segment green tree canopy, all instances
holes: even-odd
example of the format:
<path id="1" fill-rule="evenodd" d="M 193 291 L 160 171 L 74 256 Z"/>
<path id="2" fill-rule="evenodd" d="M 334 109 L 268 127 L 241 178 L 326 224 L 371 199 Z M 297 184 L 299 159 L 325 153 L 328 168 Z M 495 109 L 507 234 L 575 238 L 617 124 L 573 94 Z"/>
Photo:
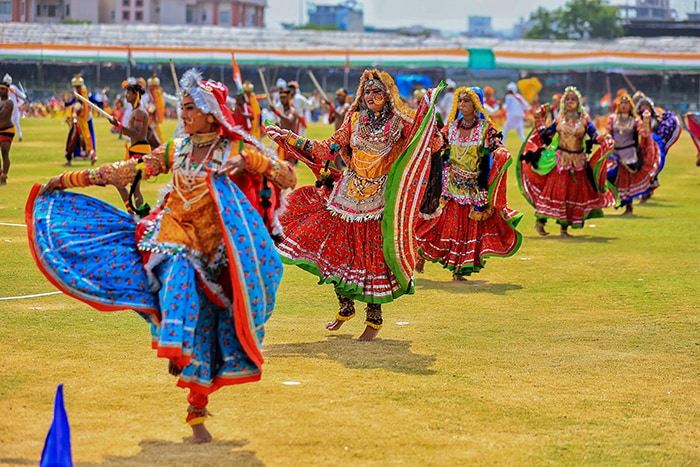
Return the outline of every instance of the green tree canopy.
<path id="1" fill-rule="evenodd" d="M 530 21 L 534 22 L 533 26 L 524 34 L 525 38 L 534 39 L 569 40 L 588 39 L 613 39 L 624 35 L 618 8 L 608 4 L 606 0 L 569 0 L 564 6 L 551 11 L 540 7 L 530 15 Z"/>

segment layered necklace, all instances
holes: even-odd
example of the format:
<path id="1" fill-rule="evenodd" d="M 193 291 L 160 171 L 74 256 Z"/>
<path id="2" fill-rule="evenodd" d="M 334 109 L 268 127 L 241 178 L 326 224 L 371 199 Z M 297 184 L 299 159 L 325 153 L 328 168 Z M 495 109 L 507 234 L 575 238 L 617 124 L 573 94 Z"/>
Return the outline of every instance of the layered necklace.
<path id="1" fill-rule="evenodd" d="M 622 115 L 618 114 L 615 120 L 614 124 L 615 132 L 622 135 L 628 131 L 632 128 L 634 124 L 634 120 L 629 114 L 624 117 Z"/>
<path id="2" fill-rule="evenodd" d="M 364 113 L 363 120 L 364 126 L 368 134 L 376 136 L 383 133 L 388 134 L 390 126 L 391 111 L 390 106 L 386 105 L 380 111 L 374 112 L 368 109 Z"/>
<path id="3" fill-rule="evenodd" d="M 189 153 L 180 167 L 179 174 L 173 177 L 173 185 L 176 192 L 183 202 L 183 208 L 188 212 L 193 205 L 207 195 L 208 191 L 204 190 L 198 195 L 189 199 L 185 194 L 206 186 L 206 180 L 197 184 L 197 179 L 200 175 L 203 169 L 211 160 L 215 150 L 219 145 L 219 137 L 217 133 L 214 133 L 215 137 L 211 139 L 205 144 L 201 142 L 203 138 L 199 138 L 199 146 L 194 142 L 200 136 L 205 137 L 210 134 L 193 135 L 190 139 L 191 144 Z M 195 147 L 203 147 L 209 144 L 209 148 L 205 157 L 197 164 L 193 156 L 193 152 Z"/>
<path id="4" fill-rule="evenodd" d="M 469 130 L 473 128 L 476 124 L 478 120 L 476 114 L 473 118 L 468 120 L 463 117 L 461 117 L 459 121 L 458 126 L 460 129 Z"/>
<path id="5" fill-rule="evenodd" d="M 570 135 L 575 135 L 580 127 L 582 119 L 578 113 L 571 114 L 567 112 L 562 120 L 562 128 L 564 132 Z"/>

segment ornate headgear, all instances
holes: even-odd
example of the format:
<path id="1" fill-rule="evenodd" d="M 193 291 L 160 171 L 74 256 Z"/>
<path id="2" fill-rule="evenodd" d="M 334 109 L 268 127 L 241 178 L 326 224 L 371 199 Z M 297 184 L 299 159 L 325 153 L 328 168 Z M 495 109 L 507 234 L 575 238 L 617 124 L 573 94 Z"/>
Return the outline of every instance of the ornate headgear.
<path id="1" fill-rule="evenodd" d="M 298 89 L 299 87 L 299 85 L 297 81 L 289 81 L 288 83 L 288 87 L 291 88 Z"/>
<path id="2" fill-rule="evenodd" d="M 277 154 L 266 147 L 258 140 L 248 133 L 240 126 L 235 123 L 231 110 L 227 107 L 228 89 L 223 83 L 212 80 L 204 81 L 201 74 L 195 69 L 190 69 L 183 74 L 180 80 L 181 96 L 188 95 L 192 97 L 196 107 L 206 114 L 212 115 L 219 124 L 221 134 L 232 139 L 242 139 L 274 159 L 278 158 Z"/>
<path id="3" fill-rule="evenodd" d="M 159 78 L 155 75 L 152 75 L 152 76 L 148 78 L 147 83 L 148 86 L 160 86 L 160 82 Z"/>
<path id="4" fill-rule="evenodd" d="M 12 83 L 12 77 L 7 72 L 3 77 L 3 78 L 2 82 L 7 84 L 9 87 Z"/>
<path id="5" fill-rule="evenodd" d="M 636 105 L 639 101 L 642 97 L 643 98 L 647 96 L 641 91 L 637 91 L 632 95 L 632 99 L 635 104 Z"/>
<path id="6" fill-rule="evenodd" d="M 242 85 L 242 90 L 247 93 L 249 92 L 253 92 L 254 90 L 254 84 L 249 81 L 245 81 Z"/>
<path id="7" fill-rule="evenodd" d="M 583 105 L 583 99 L 581 94 L 579 90 L 574 86 L 567 86 L 562 94 L 560 105 L 560 114 L 566 114 L 566 107 L 565 98 L 567 94 L 573 94 L 577 97 L 578 105 L 577 112 L 583 115 L 588 115 Z"/>
<path id="8" fill-rule="evenodd" d="M 483 91 L 478 87 L 460 87 L 455 91 L 452 106 L 446 123 L 448 123 L 456 119 L 458 111 L 458 105 L 460 97 L 467 96 L 472 100 L 478 117 L 485 120 L 492 125 L 495 125 L 488 115 L 484 110 L 483 105 Z"/>
<path id="9" fill-rule="evenodd" d="M 619 113 L 620 107 L 620 103 L 624 101 L 627 101 L 630 105 L 630 114 L 636 117 L 637 115 L 636 110 L 631 97 L 627 92 L 620 94 L 616 100 L 616 102 L 615 113 Z"/>
<path id="10" fill-rule="evenodd" d="M 364 91 L 370 84 L 379 87 L 384 91 L 395 114 L 404 120 L 408 121 L 412 121 L 415 116 L 415 111 L 407 107 L 401 99 L 400 95 L 392 77 L 387 73 L 375 69 L 364 71 L 361 77 L 356 96 L 348 111 L 350 113 L 358 111 L 364 103 Z"/>
<path id="11" fill-rule="evenodd" d="M 486 85 L 483 89 L 485 95 L 492 95 L 495 93 L 494 89 L 490 86 Z"/>
<path id="12" fill-rule="evenodd" d="M 507 91 L 513 92 L 517 92 L 518 90 L 517 84 L 516 83 L 511 81 L 511 82 L 508 83 L 506 87 Z"/>
<path id="13" fill-rule="evenodd" d="M 654 101 L 650 98 L 644 95 L 641 95 L 644 97 L 640 97 L 635 107 L 634 108 L 635 112 L 639 115 L 641 106 L 645 104 L 649 105 L 650 109 L 650 112 L 653 117 L 656 117 L 656 112 L 655 105 Z"/>
<path id="14" fill-rule="evenodd" d="M 71 82 L 71 86 L 75 87 L 84 85 L 84 81 L 83 77 L 79 74 L 77 74 L 72 78 Z"/>

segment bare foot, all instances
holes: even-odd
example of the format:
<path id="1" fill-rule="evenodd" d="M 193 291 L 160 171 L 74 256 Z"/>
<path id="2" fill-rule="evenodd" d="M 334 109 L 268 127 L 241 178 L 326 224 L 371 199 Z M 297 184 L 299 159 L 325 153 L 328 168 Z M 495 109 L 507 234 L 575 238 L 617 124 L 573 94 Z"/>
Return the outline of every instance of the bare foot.
<path id="1" fill-rule="evenodd" d="M 326 324 L 326 329 L 330 331 L 335 331 L 340 329 L 344 323 L 346 321 L 340 320 L 336 318 L 333 321 Z"/>
<path id="2" fill-rule="evenodd" d="M 72 162 L 70 161 L 68 161 L 64 164 L 62 165 L 65 167 L 67 167 L 72 166 Z"/>
<path id="3" fill-rule="evenodd" d="M 550 234 L 545 230 L 544 225 L 543 225 L 539 223 L 535 223 L 534 227 L 537 233 L 541 236 L 546 236 Z"/>
<path id="4" fill-rule="evenodd" d="M 169 360 L 168 367 L 168 373 L 174 376 L 179 376 L 182 370 L 173 362 Z"/>
<path id="5" fill-rule="evenodd" d="M 193 425 L 192 427 L 194 442 L 200 444 L 211 442 L 213 438 L 206 428 L 204 423 Z"/>
<path id="6" fill-rule="evenodd" d="M 379 330 L 374 328 L 370 326 L 366 326 L 366 327 L 363 333 L 358 337 L 358 341 L 371 341 L 375 339 L 378 334 Z"/>
<path id="7" fill-rule="evenodd" d="M 453 274 L 452 276 L 452 280 L 454 281 L 461 282 L 467 282 L 467 279 L 462 275 L 457 274 Z"/>
<path id="8" fill-rule="evenodd" d="M 560 236 L 563 237 L 569 238 L 573 238 L 574 237 L 570 234 L 569 234 L 567 230 L 563 230 L 563 228 L 560 232 Z"/>
<path id="9" fill-rule="evenodd" d="M 416 262 L 414 270 L 418 273 L 424 273 L 424 269 L 425 261 L 424 259 L 419 258 Z"/>

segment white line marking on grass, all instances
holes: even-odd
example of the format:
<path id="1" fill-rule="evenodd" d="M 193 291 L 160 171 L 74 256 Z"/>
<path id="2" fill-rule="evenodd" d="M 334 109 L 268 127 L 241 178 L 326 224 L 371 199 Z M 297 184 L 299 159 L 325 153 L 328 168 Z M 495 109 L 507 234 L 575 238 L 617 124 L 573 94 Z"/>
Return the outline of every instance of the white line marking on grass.
<path id="1" fill-rule="evenodd" d="M 0 225 L 5 226 L 6 226 L 25 227 L 26 229 L 26 225 L 24 224 L 20 224 L 8 223 L 0 222 Z"/>
<path id="2" fill-rule="evenodd" d="M 36 294 L 22 296 L 6 297 L 0 297 L 0 301 L 16 300 L 21 299 L 33 298 L 52 295 L 61 294 L 64 292 L 58 291 L 55 292 L 52 292 Z"/>

